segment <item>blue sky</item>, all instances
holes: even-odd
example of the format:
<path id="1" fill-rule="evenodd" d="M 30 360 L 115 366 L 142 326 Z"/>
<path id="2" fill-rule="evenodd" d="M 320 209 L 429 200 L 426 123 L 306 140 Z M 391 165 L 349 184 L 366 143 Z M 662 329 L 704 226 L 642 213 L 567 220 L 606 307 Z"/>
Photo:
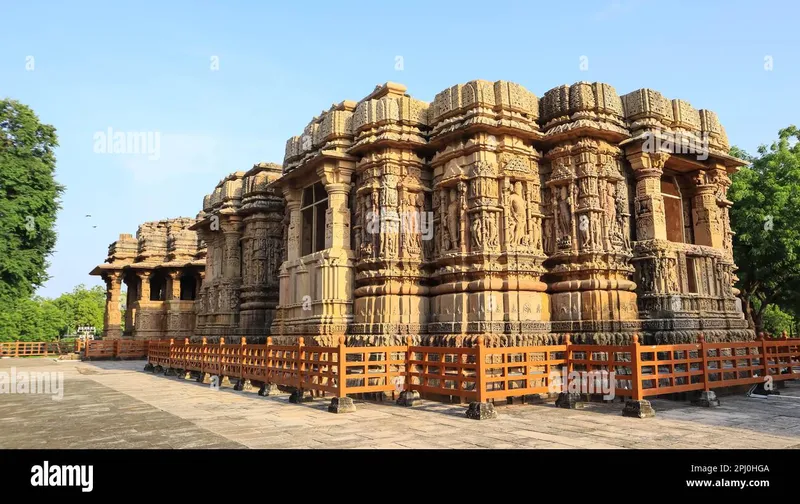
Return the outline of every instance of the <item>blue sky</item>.
<path id="1" fill-rule="evenodd" d="M 0 0 L 0 96 L 17 99 L 33 108 L 42 120 L 58 128 L 57 178 L 66 188 L 58 221 L 58 241 L 49 272 L 52 278 L 38 293 L 54 297 L 80 283 L 100 284 L 87 273 L 105 258 L 107 247 L 121 233 L 133 233 L 142 221 L 198 214 L 203 198 L 223 176 L 261 161 L 282 162 L 286 138 L 298 134 L 315 114 L 344 99 L 360 100 L 378 84 L 389 80 L 406 84 L 411 95 L 430 102 L 445 87 L 475 79 L 516 81 L 539 96 L 552 87 L 583 80 L 608 82 L 621 94 L 646 86 L 718 113 L 731 142 L 753 152 L 759 144 L 772 142 L 778 130 L 800 119 L 800 38 L 797 27 L 800 11 L 797 2 L 649 1 L 622 0 L 553 2 L 382 2 L 152 1 L 56 2 Z M 94 134 L 110 129 L 119 132 L 157 131 L 162 136 L 158 161 L 145 156 L 94 153 Z M 580 70 L 581 56 L 586 56 L 589 70 Z M 219 70 L 211 70 L 212 57 L 218 57 Z M 772 58 L 772 70 L 765 70 L 765 57 Z M 402 56 L 402 70 L 396 70 L 397 57 Z"/>

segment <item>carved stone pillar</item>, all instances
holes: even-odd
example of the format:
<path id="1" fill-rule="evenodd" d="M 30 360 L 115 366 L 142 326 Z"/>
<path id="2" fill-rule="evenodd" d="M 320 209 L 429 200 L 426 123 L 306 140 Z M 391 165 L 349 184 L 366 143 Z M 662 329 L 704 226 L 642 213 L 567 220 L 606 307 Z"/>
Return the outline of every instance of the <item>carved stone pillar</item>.
<path id="1" fill-rule="evenodd" d="M 349 179 L 346 183 L 333 183 L 325 185 L 328 193 L 328 208 L 326 212 L 326 229 L 325 244 L 326 248 L 333 248 L 350 249 L 350 211 L 347 204 L 347 200 L 350 189 Z"/>
<path id="2" fill-rule="evenodd" d="M 170 280 L 169 279 L 168 298 L 169 300 L 178 301 L 180 300 L 181 292 L 181 283 L 180 285 L 181 271 L 179 270 L 170 272 L 168 276 Z"/>
<path id="3" fill-rule="evenodd" d="M 104 329 L 103 333 L 104 339 L 120 339 L 122 335 L 121 326 L 120 297 L 122 276 L 119 271 L 114 271 L 108 273 L 104 278 L 106 285 L 106 302 L 104 318 Z"/>
<path id="4" fill-rule="evenodd" d="M 695 192 L 693 203 L 695 243 L 721 249 L 724 247 L 723 227 L 717 202 L 716 193 L 717 186 L 709 181 L 704 170 L 699 170 L 694 174 Z"/>
<path id="5" fill-rule="evenodd" d="M 639 150 L 627 153 L 627 158 L 633 168 L 636 181 L 635 215 L 637 230 L 636 237 L 638 241 L 653 240 L 667 240 L 664 202 L 661 192 L 661 179 L 664 165 L 670 155 L 665 153 L 647 153 Z"/>
<path id="6" fill-rule="evenodd" d="M 139 271 L 137 274 L 140 284 L 138 295 L 138 301 L 150 301 L 150 283 L 151 271 Z"/>
<path id="7" fill-rule="evenodd" d="M 287 187 L 283 187 L 283 193 L 286 203 L 286 209 L 285 211 L 288 216 L 287 241 L 287 261 L 293 261 L 300 257 L 300 238 L 302 225 L 301 210 L 300 212 L 301 202 L 301 190 Z M 280 299 L 284 299 L 282 293 Z"/>
<path id="8" fill-rule="evenodd" d="M 334 167 L 329 162 L 317 169 L 317 173 L 320 177 L 328 194 L 328 206 L 326 213 L 325 247 L 350 250 L 350 211 L 347 204 L 347 198 L 350 191 L 350 185 L 354 166 L 350 166 L 351 163 L 339 163 Z"/>
<path id="9" fill-rule="evenodd" d="M 225 258 L 224 275 L 226 279 L 231 280 L 241 279 L 241 261 L 239 241 L 241 236 L 240 231 L 240 226 L 241 219 L 237 216 L 227 216 L 222 227 L 224 236 Z"/>

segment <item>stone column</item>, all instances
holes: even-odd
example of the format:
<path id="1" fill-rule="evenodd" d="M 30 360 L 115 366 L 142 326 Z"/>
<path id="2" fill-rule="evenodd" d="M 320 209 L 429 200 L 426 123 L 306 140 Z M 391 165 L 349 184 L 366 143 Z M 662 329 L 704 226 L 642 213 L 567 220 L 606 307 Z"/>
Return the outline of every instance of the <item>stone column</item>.
<path id="1" fill-rule="evenodd" d="M 317 173 L 325 187 L 328 194 L 328 208 L 326 212 L 326 248 L 345 249 L 350 251 L 350 211 L 347 204 L 347 198 L 350 191 L 350 185 L 353 172 L 355 167 L 353 163 L 340 162 L 335 164 L 331 163 L 326 163 L 317 169 Z"/>
<path id="2" fill-rule="evenodd" d="M 287 233 L 287 260 L 290 261 L 296 260 L 300 255 L 300 236 L 302 224 L 300 208 L 301 206 L 301 191 L 298 189 L 283 187 L 283 194 L 286 201 L 286 212 L 289 221 Z"/>
<path id="3" fill-rule="evenodd" d="M 347 203 L 347 199 L 350 192 L 350 186 L 349 181 L 346 183 L 330 183 L 325 186 L 328 196 L 328 208 L 326 211 L 326 225 L 325 248 L 331 248 L 350 249 L 350 212 Z"/>
<path id="4" fill-rule="evenodd" d="M 695 184 L 695 195 L 693 201 L 693 209 L 695 244 L 704 245 L 716 248 L 723 249 L 724 245 L 723 229 L 721 223 L 719 209 L 716 198 L 716 185 L 708 181 L 705 171 L 699 170 L 692 176 Z"/>
<path id="5" fill-rule="evenodd" d="M 107 274 L 104 278 L 107 290 L 106 295 L 106 303 L 104 321 L 104 330 L 103 335 L 105 339 L 120 339 L 122 334 L 121 327 L 120 299 L 122 275 L 119 271 L 114 271 Z"/>
<path id="6" fill-rule="evenodd" d="M 168 300 L 178 301 L 180 300 L 181 290 L 180 279 L 181 275 L 181 271 L 179 270 L 177 271 L 173 271 L 169 273 L 170 285 L 168 291 Z"/>
<path id="7" fill-rule="evenodd" d="M 222 227 L 224 235 L 225 259 L 224 275 L 226 279 L 240 279 L 241 275 L 239 241 L 241 236 L 239 226 L 241 219 L 237 216 L 228 216 Z"/>
<path id="8" fill-rule="evenodd" d="M 150 300 L 150 281 L 151 271 L 141 271 L 137 273 L 140 283 L 140 287 L 138 293 L 138 301 L 144 301 L 146 302 Z"/>
<path id="9" fill-rule="evenodd" d="M 626 153 L 628 160 L 632 166 L 636 180 L 635 218 L 637 229 L 636 237 L 638 241 L 650 240 L 654 239 L 661 240 L 667 240 L 664 202 L 661 193 L 661 179 L 664 165 L 670 154 L 664 153 L 647 153 L 640 150 L 631 152 L 630 150 Z"/>

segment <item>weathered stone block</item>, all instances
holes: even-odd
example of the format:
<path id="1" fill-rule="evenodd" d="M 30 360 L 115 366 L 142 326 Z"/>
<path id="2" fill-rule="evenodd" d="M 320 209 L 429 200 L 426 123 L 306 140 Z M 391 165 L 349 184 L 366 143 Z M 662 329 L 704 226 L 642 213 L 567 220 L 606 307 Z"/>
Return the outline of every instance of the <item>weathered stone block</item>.
<path id="1" fill-rule="evenodd" d="M 714 391 L 702 391 L 699 397 L 691 401 L 693 405 L 705 407 L 719 407 L 720 403 Z"/>
<path id="2" fill-rule="evenodd" d="M 272 396 L 278 395 L 280 392 L 276 384 L 272 383 L 263 383 L 258 391 L 258 395 L 263 397 Z"/>
<path id="3" fill-rule="evenodd" d="M 414 406 L 415 402 L 420 401 L 420 395 L 418 391 L 402 391 L 400 395 L 396 402 L 396 404 L 401 406 L 410 407 Z"/>
<path id="4" fill-rule="evenodd" d="M 297 404 L 298 403 L 311 402 L 313 399 L 313 397 L 309 391 L 297 389 L 298 390 L 293 391 L 289 398 L 289 402 Z"/>
<path id="5" fill-rule="evenodd" d="M 356 408 L 352 398 L 348 397 L 333 397 L 328 408 L 328 412 L 335 413 L 346 413 L 355 412 Z"/>
<path id="6" fill-rule="evenodd" d="M 584 407 L 584 403 L 581 400 L 581 395 L 577 393 L 560 392 L 555 403 L 556 407 L 571 409 L 581 409 Z"/>
<path id="7" fill-rule="evenodd" d="M 467 418 L 478 420 L 492 419 L 497 417 L 497 413 L 492 403 L 486 402 L 471 402 L 466 412 Z"/>
<path id="8" fill-rule="evenodd" d="M 648 400 L 627 400 L 623 410 L 623 416 L 643 418 L 654 417 L 655 415 L 655 411 Z"/>

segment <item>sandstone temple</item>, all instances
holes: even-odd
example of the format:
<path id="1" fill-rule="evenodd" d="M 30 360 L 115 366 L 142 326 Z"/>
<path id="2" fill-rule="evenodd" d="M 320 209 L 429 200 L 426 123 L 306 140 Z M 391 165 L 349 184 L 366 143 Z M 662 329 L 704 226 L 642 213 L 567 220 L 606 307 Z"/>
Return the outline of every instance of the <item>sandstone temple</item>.
<path id="1" fill-rule="evenodd" d="M 205 197 L 198 217 L 147 223 L 110 245 L 107 260 L 91 272 L 103 277 L 108 289 L 104 337 L 145 339 L 242 337 L 258 343 L 270 335 L 277 344 L 303 336 L 308 344 L 333 344 L 343 335 L 349 345 L 394 344 L 411 338 L 431 345 L 472 345 L 481 334 L 493 346 L 558 343 L 569 333 L 574 343 L 625 344 L 638 332 L 646 343 L 693 342 L 702 330 L 709 341 L 753 339 L 737 297 L 727 194 L 731 175 L 745 162 L 730 156 L 726 134 L 715 113 L 645 88 L 620 96 L 610 84 L 581 82 L 554 88 L 538 97 L 516 83 L 474 81 L 444 89 L 430 103 L 410 97 L 404 86 L 387 82 L 359 101 L 341 101 L 311 120 L 301 134 L 288 139 L 283 166 L 264 162 L 227 176 Z M 127 285 L 124 331 L 121 326 L 120 289 Z"/>

